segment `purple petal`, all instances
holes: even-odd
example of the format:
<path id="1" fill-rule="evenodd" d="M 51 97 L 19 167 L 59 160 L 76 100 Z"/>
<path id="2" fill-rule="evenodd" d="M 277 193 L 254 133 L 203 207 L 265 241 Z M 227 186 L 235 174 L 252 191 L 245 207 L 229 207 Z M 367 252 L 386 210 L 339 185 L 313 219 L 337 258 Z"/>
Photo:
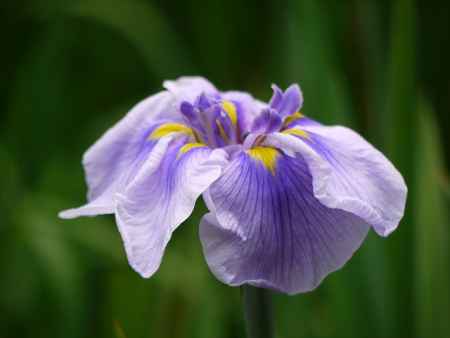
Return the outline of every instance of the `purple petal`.
<path id="1" fill-rule="evenodd" d="M 148 133 L 157 121 L 168 119 L 175 121 L 180 119 L 172 108 L 174 101 L 173 95 L 167 92 L 162 92 L 146 99 L 135 106 L 126 116 L 110 129 L 92 146 L 86 152 L 83 157 L 83 164 L 85 171 L 88 188 L 88 204 L 80 208 L 61 213 L 60 216 L 64 218 L 71 218 L 85 215 L 89 216 L 113 212 L 113 196 L 119 187 L 132 173 L 139 166 L 146 154 L 150 152 L 155 144 L 147 141 Z"/>
<path id="2" fill-rule="evenodd" d="M 196 100 L 196 104 L 200 110 L 201 111 L 205 111 L 212 106 L 213 103 L 203 91 L 198 97 Z"/>
<path id="3" fill-rule="evenodd" d="M 219 149 L 212 151 L 205 147 L 192 148 L 186 152 L 181 149 L 182 144 L 171 145 L 165 155 L 152 153 L 134 179 L 123 192 L 117 194 L 116 201 L 116 221 L 122 236 L 130 265 L 144 277 L 150 277 L 159 267 L 164 251 L 173 231 L 192 213 L 196 199 L 220 176 L 222 166 L 226 163 L 225 152 Z"/>
<path id="4" fill-rule="evenodd" d="M 283 94 L 282 90 L 277 86 L 278 85 L 272 84 L 271 89 L 272 87 L 273 93 L 271 100 L 270 98 L 269 106 L 274 109 L 277 110 L 279 110 L 281 103 L 283 99 Z"/>
<path id="5" fill-rule="evenodd" d="M 240 130 L 242 135 L 250 131 L 250 127 L 252 122 L 259 114 L 262 110 L 268 107 L 266 104 L 255 99 L 250 95 L 248 93 L 236 91 L 230 91 L 222 93 L 223 100 L 227 100 L 233 102 L 237 108 L 238 122 Z"/>
<path id="6" fill-rule="evenodd" d="M 217 120 L 219 119 L 222 110 L 220 106 L 216 105 L 211 107 L 208 111 L 200 111 L 203 117 L 202 119 L 207 122 L 208 127 L 205 128 L 206 132 L 206 141 L 210 146 L 214 147 L 221 147 L 225 146 L 224 138 L 223 140 L 220 130 L 217 124 Z"/>
<path id="7" fill-rule="evenodd" d="M 204 217 L 201 223 L 200 232 L 203 248 L 209 267 L 218 279 L 229 285 L 236 286 L 247 283 L 255 286 L 269 288 L 291 294 L 308 291 L 318 286 L 325 276 L 343 266 L 361 244 L 367 233 L 369 227 L 364 220 L 348 212 L 326 207 L 314 197 L 311 176 L 307 165 L 302 158 L 293 158 L 279 154 L 277 158 L 276 168 L 274 174 L 265 168 L 262 164 L 245 153 L 240 153 L 225 170 L 221 178 L 216 181 L 204 195 L 212 212 Z"/>
<path id="8" fill-rule="evenodd" d="M 190 121 L 196 118 L 196 114 L 195 114 L 193 105 L 190 103 L 186 101 L 183 101 L 180 106 L 180 110 L 183 115 Z"/>
<path id="9" fill-rule="evenodd" d="M 69 209 L 59 212 L 58 216 L 63 219 L 70 219 L 82 216 L 94 216 L 114 213 L 114 209 L 111 198 L 114 193 L 112 192 L 106 192 L 98 198 L 90 202 L 85 205 L 78 208 Z"/>
<path id="10" fill-rule="evenodd" d="M 297 127 L 303 128 L 304 126 L 313 125 L 318 126 L 322 125 L 322 124 L 313 119 L 310 118 L 305 116 L 300 117 L 302 118 L 296 119 L 295 119 L 291 122 L 286 124 L 286 119 L 285 122 L 285 128 L 287 129 Z"/>
<path id="11" fill-rule="evenodd" d="M 282 101 L 279 104 L 278 110 L 281 116 L 285 117 L 295 113 L 295 112 L 299 111 L 303 103 L 303 97 L 300 88 L 297 84 L 293 84 L 284 92 Z"/>
<path id="12" fill-rule="evenodd" d="M 224 112 L 222 110 L 222 112 L 218 114 L 216 119 L 216 123 L 219 123 L 227 139 L 230 140 L 231 144 L 235 144 L 236 142 L 236 134 L 234 126 L 231 120 L 228 115 Z"/>
<path id="13" fill-rule="evenodd" d="M 279 130 L 282 124 L 282 120 L 280 116 L 275 110 L 271 109 L 264 109 L 261 113 L 253 122 L 251 129 L 251 133 L 260 133 L 262 134 L 271 133 Z"/>
<path id="14" fill-rule="evenodd" d="M 294 136 L 278 134 L 268 137 L 267 142 L 282 148 L 286 147 L 296 152 L 300 152 L 305 158 L 312 172 L 315 196 L 325 205 L 331 208 L 336 208 L 350 212 L 360 217 L 373 227 L 379 235 L 386 236 L 396 229 L 404 213 L 407 192 L 407 188 L 401 175 L 387 158 L 355 132 L 347 128 L 341 127 L 329 127 L 309 125 L 302 128 L 309 134 L 308 139 L 299 139 Z M 320 158 L 312 154 L 312 149 Z"/>
<path id="15" fill-rule="evenodd" d="M 191 126 L 192 127 L 200 134 L 203 139 L 206 139 L 207 132 L 203 126 L 203 122 L 199 113 L 192 104 L 186 101 L 183 101 L 180 106 L 180 110 L 183 115 L 186 119 L 187 121 L 187 125 Z"/>

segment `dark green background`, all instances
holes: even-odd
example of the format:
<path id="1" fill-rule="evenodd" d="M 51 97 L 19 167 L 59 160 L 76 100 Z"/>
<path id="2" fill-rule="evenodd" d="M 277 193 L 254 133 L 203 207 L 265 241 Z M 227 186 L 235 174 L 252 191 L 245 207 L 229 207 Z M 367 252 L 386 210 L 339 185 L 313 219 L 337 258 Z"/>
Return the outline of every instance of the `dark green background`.
<path id="1" fill-rule="evenodd" d="M 293 82 L 301 84 L 305 98 L 304 113 L 324 123 L 350 125 L 388 155 L 403 174 L 409 187 L 407 213 L 398 230 L 385 240 L 371 233 L 364 245 L 345 268 L 327 278 L 315 292 L 291 297 L 280 295 L 275 296 L 277 337 L 394 337 L 448 338 L 450 334 L 449 193 L 448 172 L 450 84 L 449 9 L 445 2 L 404 0 L 300 1 L 160 1 L 120 0 L 24 1 L 2 0 L 0 7 L 0 314 L 0 338 L 74 337 L 119 338 L 159 337 L 232 338 L 244 336 L 239 290 L 222 285 L 209 272 L 203 258 L 197 232 L 199 219 L 206 209 L 200 204 L 191 218 L 174 234 L 159 272 L 149 280 L 141 279 L 127 264 L 119 236 L 111 216 L 62 221 L 55 216 L 59 210 L 84 203 L 86 190 L 80 161 L 83 151 L 136 102 L 161 89 L 162 80 L 200 73 L 222 89 L 243 89 L 266 101 L 271 96 L 270 85 L 273 81 L 284 87 Z"/>

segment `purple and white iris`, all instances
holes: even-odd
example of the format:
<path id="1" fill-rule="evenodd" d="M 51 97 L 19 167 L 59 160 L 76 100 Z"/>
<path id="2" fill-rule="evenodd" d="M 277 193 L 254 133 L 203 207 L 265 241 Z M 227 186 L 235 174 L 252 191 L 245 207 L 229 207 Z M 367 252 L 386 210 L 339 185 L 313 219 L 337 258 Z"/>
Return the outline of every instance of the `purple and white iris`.
<path id="1" fill-rule="evenodd" d="M 205 79 L 197 77 L 184 77 L 164 83 L 165 90 L 140 102 L 120 121 L 103 135 L 84 155 L 83 161 L 88 187 L 88 203 L 82 207 L 61 212 L 61 218 L 114 214 L 123 240 L 130 265 L 145 278 L 153 275 L 160 265 L 165 248 L 174 230 L 192 213 L 197 198 L 202 195 L 209 210 L 200 223 L 200 237 L 208 266 L 218 279 L 231 286 L 246 284 L 273 289 L 291 294 L 312 290 L 330 273 L 342 267 L 362 243 L 370 227 L 382 236 L 387 236 L 396 228 L 404 212 L 407 190 L 402 176 L 382 154 L 352 130 L 339 126 L 327 127 L 301 114 L 302 94 L 298 85 L 292 85 L 284 92 L 274 85 L 272 99 L 266 104 L 241 91 L 220 92 Z"/>

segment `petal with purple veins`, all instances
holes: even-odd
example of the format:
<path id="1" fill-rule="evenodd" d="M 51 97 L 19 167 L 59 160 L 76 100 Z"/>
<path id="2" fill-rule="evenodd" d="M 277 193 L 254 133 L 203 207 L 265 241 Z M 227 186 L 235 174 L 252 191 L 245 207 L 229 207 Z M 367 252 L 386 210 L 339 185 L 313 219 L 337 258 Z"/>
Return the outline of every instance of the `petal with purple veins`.
<path id="1" fill-rule="evenodd" d="M 368 224 L 372 225 L 379 235 L 386 236 L 396 229 L 403 215 L 406 201 L 407 189 L 402 176 L 387 158 L 355 132 L 345 127 L 330 127 L 310 125 L 304 125 L 301 130 L 306 131 L 308 138 L 278 133 L 271 135 L 266 139 L 267 143 L 294 152 L 302 154 L 309 166 L 313 177 L 314 192 L 317 199 L 326 206 L 343 210 L 350 212 L 364 219 Z"/>
<path id="2" fill-rule="evenodd" d="M 85 171 L 88 188 L 88 204 L 78 209 L 72 209 L 68 212 L 62 212 L 60 216 L 66 218 L 71 218 L 81 216 L 92 216 L 98 214 L 113 213 L 113 196 L 119 187 L 140 165 L 156 143 L 147 140 L 149 134 L 158 121 L 167 120 L 177 121 L 181 119 L 171 108 L 174 101 L 173 95 L 167 92 L 162 92 L 144 100 L 131 109 L 129 113 L 113 127 L 106 132 L 96 143 L 87 150 L 83 157 L 83 164 Z"/>
<path id="3" fill-rule="evenodd" d="M 200 228 L 200 235 L 205 256 L 210 268 L 217 278 L 227 284 L 234 286 L 246 284 L 273 289 L 291 294 L 308 291 L 318 286 L 325 276 L 343 266 L 361 244 L 367 233 L 369 226 L 364 220 L 355 215 L 345 211 L 326 207 L 313 195 L 312 178 L 307 165 L 301 157 L 291 158 L 280 153 L 277 157 L 274 172 L 269 170 L 256 159 L 243 152 L 228 165 L 220 179 L 214 182 L 206 194 L 208 206 L 212 212 L 203 218 Z"/>
<path id="4" fill-rule="evenodd" d="M 403 178 L 399 172 L 387 158 L 359 135 L 350 129 L 339 126 L 335 127 L 315 126 L 310 125 L 302 128 L 310 134 L 312 146 L 333 168 L 327 192 L 321 199 L 322 203 L 335 208 L 340 208 L 356 214 L 368 221 L 380 235 L 386 236 L 395 230 L 404 214 L 407 192 L 407 188 Z"/>
<path id="5" fill-rule="evenodd" d="M 163 156 L 158 155 L 149 157 L 137 174 L 124 190 L 117 194 L 115 215 L 118 226 L 123 239 L 127 255 L 131 266 L 144 277 L 149 277 L 158 269 L 166 246 L 171 237 L 172 232 L 192 213 L 196 200 L 220 175 L 222 167 L 226 162 L 226 153 L 219 149 L 213 151 L 199 144 L 184 145 L 177 141 L 171 145 Z"/>

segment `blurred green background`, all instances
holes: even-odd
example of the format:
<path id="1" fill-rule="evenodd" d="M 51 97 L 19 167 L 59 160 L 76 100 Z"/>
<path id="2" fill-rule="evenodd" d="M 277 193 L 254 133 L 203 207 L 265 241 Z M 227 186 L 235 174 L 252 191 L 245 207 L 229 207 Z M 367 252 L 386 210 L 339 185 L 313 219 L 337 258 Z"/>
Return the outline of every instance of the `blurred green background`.
<path id="1" fill-rule="evenodd" d="M 394 1 L 363 0 L 343 1 L 308 0 L 288 1 L 163 1 L 120 0 L 24 1 L 2 0 L 0 7 L 1 66 L 0 81 L 0 338 L 55 337 L 138 338 L 161 337 L 229 338 L 244 337 L 239 289 L 226 287 L 212 277 L 202 256 L 196 228 L 205 208 L 200 204 L 191 218 L 174 234 L 159 272 L 149 280 L 142 279 L 128 267 L 112 216 L 63 221 L 57 219 L 57 211 L 84 203 L 86 190 L 80 161 L 83 152 L 137 101 L 161 89 L 163 79 L 195 74 L 204 75 L 222 89 L 244 89 L 267 101 L 271 94 L 270 85 L 273 81 L 284 87 L 293 82 L 301 84 L 305 98 L 304 113 L 325 123 L 350 125 L 388 155 L 404 175 L 409 187 L 407 213 L 398 230 L 386 240 L 371 233 L 358 254 L 340 271 L 331 275 L 315 292 L 292 297 L 275 295 L 277 337 L 417 337 L 450 338 L 449 185 L 450 29 L 450 13 L 447 2 L 402 0 Z"/>

